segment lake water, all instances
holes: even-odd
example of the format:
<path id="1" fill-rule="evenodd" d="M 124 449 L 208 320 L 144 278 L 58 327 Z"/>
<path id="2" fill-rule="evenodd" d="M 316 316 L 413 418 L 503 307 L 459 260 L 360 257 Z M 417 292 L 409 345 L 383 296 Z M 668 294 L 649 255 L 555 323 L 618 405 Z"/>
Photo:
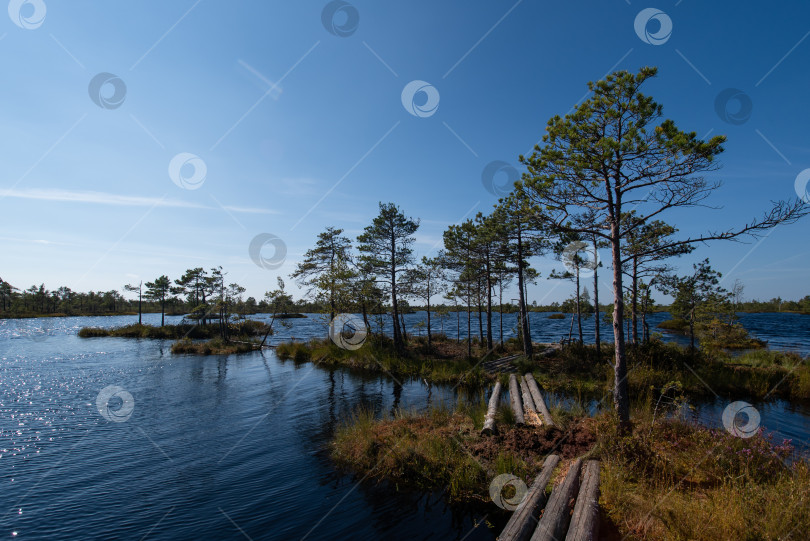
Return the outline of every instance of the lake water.
<path id="1" fill-rule="evenodd" d="M 475 525 L 485 517 L 482 511 L 446 506 L 440 494 L 427 495 L 399 492 L 335 471 L 327 446 L 337 425 L 360 406 L 388 412 L 398 408 L 421 410 L 441 402 L 450 403 L 470 398 L 444 386 L 428 388 L 419 382 L 399 384 L 384 376 L 364 376 L 276 360 L 271 350 L 238 356 L 174 356 L 169 353 L 170 342 L 108 338 L 80 339 L 75 334 L 82 325 L 117 326 L 134 321 L 130 317 L 62 318 L 43 320 L 0 320 L 0 460 L 2 474 L 0 535 L 22 539 L 493 539 L 500 530 Z M 758 405 L 764 427 L 801 445 L 810 440 L 810 408 L 775 401 Z M 758 316 L 759 335 L 784 347 L 808 351 L 807 321 Z M 108 386 L 119 386 L 124 413 L 132 405 L 131 415 L 108 421 L 97 409 L 97 395 Z M 532 333 L 536 341 L 551 341 L 568 332 L 568 323 L 533 314 Z M 324 335 L 324 324 L 316 319 L 301 319 L 276 337 Z M 724 401 L 698 405 L 700 421 L 719 426 Z M 409 329 L 417 323 L 420 314 L 407 315 Z M 144 322 L 159 323 L 160 315 L 147 314 Z M 455 330 L 447 319 L 444 330 L 452 336 Z"/>
<path id="2" fill-rule="evenodd" d="M 769 348 L 796 352 L 804 356 L 810 355 L 810 315 L 761 313 L 739 313 L 738 317 L 740 322 L 753 336 L 768 341 Z M 559 342 L 561 338 L 568 338 L 571 327 L 571 314 L 566 315 L 566 319 L 549 319 L 549 313 L 531 312 L 529 320 L 532 339 L 536 342 Z M 310 318 L 290 320 L 292 329 L 281 329 L 275 340 L 306 339 L 312 336 L 326 336 L 328 316 L 314 315 Z M 433 313 L 431 324 L 434 333 L 442 330 L 450 339 L 460 335 L 463 340 L 467 333 L 467 312 L 452 313 L 441 320 Z M 656 328 L 659 323 L 672 318 L 668 312 L 651 313 L 647 318 L 651 333 L 662 332 L 664 340 L 688 345 L 688 338 L 680 334 L 664 332 Z M 404 315 L 408 333 L 425 335 L 426 329 L 417 327 L 419 323 L 426 321 L 425 312 L 421 311 Z M 516 336 L 517 314 L 503 315 L 503 338 Z M 583 338 L 586 343 L 594 343 L 594 317 L 583 316 Z M 612 324 L 601 320 L 600 325 L 601 339 L 605 342 L 613 342 Z M 501 328 L 499 313 L 493 313 L 493 340 L 499 341 Z M 472 337 L 479 337 L 477 313 L 472 313 L 471 323 Z M 384 332 L 391 333 L 390 317 L 383 321 Z M 378 318 L 372 316 L 369 321 L 376 332 L 378 328 Z M 577 326 L 574 322 L 572 337 L 578 337 Z M 267 319 L 268 316 L 258 315 L 257 319 Z M 483 324 L 486 333 L 486 320 L 484 315 Z M 641 324 L 639 320 L 639 336 L 641 332 Z"/>

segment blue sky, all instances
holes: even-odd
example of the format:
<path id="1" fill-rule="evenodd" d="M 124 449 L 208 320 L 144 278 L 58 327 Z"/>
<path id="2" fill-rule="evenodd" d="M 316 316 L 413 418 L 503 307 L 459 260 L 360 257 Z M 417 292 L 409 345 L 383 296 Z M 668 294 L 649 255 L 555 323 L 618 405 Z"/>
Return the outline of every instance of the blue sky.
<path id="1" fill-rule="evenodd" d="M 658 65 L 660 75 L 646 87 L 682 129 L 729 136 L 721 170 L 711 175 L 725 183 L 709 202 L 721 210 L 697 209 L 668 216 L 685 235 L 742 223 L 762 213 L 772 200 L 794 197 L 796 176 L 810 167 L 810 91 L 810 6 L 795 3 L 664 1 L 652 5 L 635 1 L 377 2 L 354 0 L 335 14 L 336 36 L 323 25 L 324 1 L 283 2 L 194 0 L 121 2 L 46 0 L 35 3 L 16 0 L 0 23 L 0 105 L 2 109 L 0 197 L 0 276 L 17 287 L 66 285 L 77 290 L 121 289 L 122 284 L 166 274 L 175 279 L 188 267 L 221 265 L 257 299 L 274 286 L 277 274 L 287 277 L 319 231 L 332 224 L 354 238 L 377 212 L 377 201 L 393 201 L 422 222 L 415 247 L 420 256 L 435 248 L 446 226 L 479 211 L 488 212 L 497 198 L 482 186 L 481 171 L 495 159 L 513 164 L 537 142 L 550 115 L 567 113 L 587 93 L 586 83 L 614 70 Z M 679 261 L 683 268 L 706 257 L 732 281 L 743 280 L 748 298 L 797 298 L 808 294 L 810 219 L 776 229 L 759 244 L 714 243 Z M 288 248 L 281 267 L 268 270 L 253 264 L 247 250 L 252 239 L 263 232 L 278 236 Z M 185 189 L 169 177 L 169 163 L 180 153 L 196 154 L 205 166 L 205 178 L 194 190 Z M 421 118 L 402 106 L 402 90 L 414 79 L 435 87 L 439 106 Z M 752 105 L 750 114 L 731 124 L 716 113 L 716 97 L 727 88 L 739 89 Z M 547 303 L 568 297 L 571 287 L 544 279 L 558 263 L 547 259 L 534 262 L 544 276 L 530 290 L 530 298 Z M 672 33 L 655 44 L 661 17 L 642 26 L 653 39 L 633 28 L 638 13 L 652 6 L 672 22 Z M 114 74 L 127 88 L 114 97 L 110 83 L 92 100 L 87 87 L 98 73 Z M 360 17 L 356 29 L 345 28 L 352 9 Z M 610 292 L 606 271 L 600 294 Z M 195 168 L 187 164 L 181 174 L 190 178 Z M 726 108 L 734 121 L 738 101 Z"/>

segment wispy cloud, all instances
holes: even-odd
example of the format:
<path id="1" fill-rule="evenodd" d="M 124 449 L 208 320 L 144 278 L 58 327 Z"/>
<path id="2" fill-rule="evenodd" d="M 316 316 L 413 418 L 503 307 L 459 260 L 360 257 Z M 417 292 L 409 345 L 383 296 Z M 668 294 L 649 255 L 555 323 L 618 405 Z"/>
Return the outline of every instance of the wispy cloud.
<path id="1" fill-rule="evenodd" d="M 298 177 L 294 178 L 286 177 L 273 182 L 274 186 L 274 191 L 280 194 L 285 195 L 303 196 L 318 195 L 323 193 L 323 187 L 324 183 L 315 179 L 307 177 Z"/>
<path id="2" fill-rule="evenodd" d="M 58 242 L 44 239 L 30 239 L 14 237 L 0 237 L 0 240 L 4 241 L 35 244 L 47 246 L 48 245 L 71 246 L 78 246 L 75 244 L 71 244 L 62 242 Z"/>
<path id="3" fill-rule="evenodd" d="M 214 207 L 192 202 L 175 199 L 127 195 L 92 191 L 73 191 L 58 189 L 13 189 L 0 190 L 0 199 L 8 197 L 12 198 L 75 203 L 85 203 L 115 206 L 160 207 L 199 209 L 214 209 Z M 262 214 L 273 214 L 278 211 L 252 207 L 226 206 L 225 208 L 232 212 Z"/>
<path id="4" fill-rule="evenodd" d="M 279 212 L 275 210 L 269 209 L 249 207 L 244 207 L 236 206 L 226 205 L 222 207 L 229 211 L 233 212 L 242 213 L 265 214 L 278 214 Z"/>
<path id="5" fill-rule="evenodd" d="M 207 208 L 196 203 L 170 199 L 163 199 L 155 197 L 132 196 L 91 191 L 71 191 L 59 189 L 12 189 L 0 191 L 0 197 L 7 197 L 23 199 L 52 201 L 86 203 L 122 206 L 141 206 L 148 207 L 157 206 L 183 208 Z"/>

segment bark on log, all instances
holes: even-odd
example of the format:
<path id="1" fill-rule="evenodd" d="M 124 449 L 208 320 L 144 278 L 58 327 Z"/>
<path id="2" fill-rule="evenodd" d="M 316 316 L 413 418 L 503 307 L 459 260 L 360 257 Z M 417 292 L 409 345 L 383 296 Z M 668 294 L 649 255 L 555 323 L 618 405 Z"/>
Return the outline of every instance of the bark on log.
<path id="1" fill-rule="evenodd" d="M 599 497 L 600 462 L 596 460 L 589 460 L 586 465 L 582 477 L 582 481 L 569 528 L 565 541 L 594 541 L 598 540 L 599 522 L 599 509 L 598 505 Z"/>
<path id="2" fill-rule="evenodd" d="M 484 424 L 482 430 L 482 434 L 489 435 L 496 431 L 495 424 L 495 417 L 500 397 L 501 389 L 501 385 L 500 381 L 497 381 L 493 389 L 489 402 Z"/>
<path id="3" fill-rule="evenodd" d="M 498 539 L 502 541 L 525 541 L 529 540 L 538 522 L 540 513 L 544 508 L 547 502 L 545 490 L 554 470 L 561 460 L 558 455 L 549 455 L 545 460 L 541 471 L 532 484 L 524 499 L 514 512 Z"/>
<path id="4" fill-rule="evenodd" d="M 571 517 L 571 510 L 579 488 L 579 477 L 582 460 L 578 459 L 570 468 L 562 484 L 555 487 L 552 491 L 546 508 L 530 541 L 558 541 L 564 539 Z"/>
<path id="5" fill-rule="evenodd" d="M 543 420 L 544 423 L 549 426 L 555 426 L 555 424 L 548 409 L 538 385 L 531 373 L 527 373 L 525 376 L 526 383 L 532 396 L 537 411 L 542 414 Z"/>
<path id="6" fill-rule="evenodd" d="M 537 411 L 532 397 L 530 393 L 524 377 L 520 377 L 519 382 L 521 393 L 522 398 L 523 402 L 524 414 L 530 411 Z"/>
<path id="7" fill-rule="evenodd" d="M 510 401 L 514 413 L 516 425 L 524 425 L 525 423 L 524 415 L 522 406 L 522 402 L 516 375 L 511 373 L 509 381 Z"/>
<path id="8" fill-rule="evenodd" d="M 522 397 L 524 413 L 524 419 L 526 424 L 532 426 L 542 426 L 543 422 L 541 418 L 539 417 L 532 397 L 524 377 L 519 377 L 519 383 Z"/>

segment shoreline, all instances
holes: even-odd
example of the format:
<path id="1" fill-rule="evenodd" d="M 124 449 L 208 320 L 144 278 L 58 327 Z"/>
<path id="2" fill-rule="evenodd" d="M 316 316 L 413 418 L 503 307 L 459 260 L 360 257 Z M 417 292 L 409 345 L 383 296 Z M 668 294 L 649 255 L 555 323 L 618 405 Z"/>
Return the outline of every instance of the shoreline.
<path id="1" fill-rule="evenodd" d="M 755 350 L 735 357 L 725 353 L 697 349 L 694 353 L 677 344 L 653 341 L 648 344 L 629 347 L 628 382 L 632 394 L 637 397 L 645 396 L 653 389 L 662 389 L 677 381 L 687 397 L 704 398 L 715 393 L 730 397 L 743 396 L 756 399 L 772 396 L 794 401 L 810 401 L 810 359 L 795 354 L 768 350 Z M 452 383 L 475 387 L 494 381 L 502 375 L 485 372 L 481 366 L 485 360 L 500 358 L 518 352 L 517 343 L 507 344 L 507 349 L 485 357 L 466 358 L 466 349 L 460 352 L 462 356 L 437 355 L 427 350 L 424 338 L 411 339 L 417 344 L 409 347 L 406 356 L 398 355 L 387 342 L 382 345 L 368 344 L 355 351 L 345 351 L 326 338 L 300 342 L 285 342 L 276 345 L 276 354 L 281 361 L 290 360 L 375 373 L 384 373 L 396 378 L 419 378 L 428 383 Z M 553 392 L 560 392 L 582 397 L 606 395 L 613 384 L 612 365 L 609 361 L 612 345 L 603 344 L 601 354 L 592 346 L 570 345 L 560 349 L 552 350 L 530 362 L 521 356 L 509 362 L 519 374 L 530 370 L 541 386 Z M 455 341 L 434 337 L 434 342 L 442 346 Z"/>
<path id="2" fill-rule="evenodd" d="M 138 316 L 138 311 L 124 311 L 122 312 L 86 313 L 31 313 L 12 314 L 0 311 L 0 320 L 72 317 L 105 317 Z M 737 314 L 790 314 L 810 316 L 810 312 L 794 311 L 757 311 L 739 310 Z M 535 310 L 529 309 L 528 313 L 547 314 L 563 314 L 566 318 L 576 314 L 557 310 Z M 292 318 L 308 317 L 305 314 L 328 315 L 328 312 L 302 312 Z M 166 317 L 188 316 L 191 312 L 170 313 L 166 312 Z M 659 309 L 649 312 L 649 314 L 668 313 L 668 309 Z M 425 312 L 424 308 L 419 310 L 410 310 L 406 315 L 415 314 Z M 466 314 L 466 310 L 451 310 L 447 313 L 457 314 L 455 313 Z M 160 311 L 143 311 L 141 315 L 152 314 L 160 314 Z M 250 316 L 265 314 L 265 312 L 251 312 L 243 315 Z M 515 315 L 517 311 L 503 311 L 504 316 Z M 583 317 L 583 322 L 592 318 L 592 314 Z M 436 310 L 432 309 L 430 314 L 436 314 Z M 495 310 L 494 314 L 499 313 Z"/>

